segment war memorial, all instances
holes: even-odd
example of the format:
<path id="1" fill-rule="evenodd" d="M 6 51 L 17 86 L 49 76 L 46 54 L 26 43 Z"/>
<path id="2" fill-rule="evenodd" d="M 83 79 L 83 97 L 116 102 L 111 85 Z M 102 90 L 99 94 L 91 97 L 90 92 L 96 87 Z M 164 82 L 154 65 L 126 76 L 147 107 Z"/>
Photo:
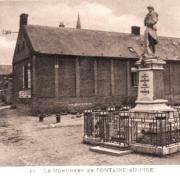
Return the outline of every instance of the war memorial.
<path id="1" fill-rule="evenodd" d="M 158 21 L 158 13 L 154 12 L 154 7 L 148 5 L 147 9 L 149 11 L 144 20 L 145 29 L 144 38 L 144 53 L 140 56 L 138 61 L 135 64 L 135 68 L 138 73 L 138 95 L 135 103 L 135 107 L 110 107 L 106 109 L 102 109 L 86 110 L 84 114 L 84 133 L 83 142 L 97 146 L 92 146 L 90 150 L 98 152 L 107 153 L 115 155 L 122 155 L 133 151 L 136 152 L 162 156 L 180 151 L 180 112 L 178 106 L 169 106 L 164 94 L 164 83 L 163 76 L 164 66 L 166 63 L 161 57 L 156 56 L 156 44 L 158 44 L 157 30 L 156 25 Z"/>

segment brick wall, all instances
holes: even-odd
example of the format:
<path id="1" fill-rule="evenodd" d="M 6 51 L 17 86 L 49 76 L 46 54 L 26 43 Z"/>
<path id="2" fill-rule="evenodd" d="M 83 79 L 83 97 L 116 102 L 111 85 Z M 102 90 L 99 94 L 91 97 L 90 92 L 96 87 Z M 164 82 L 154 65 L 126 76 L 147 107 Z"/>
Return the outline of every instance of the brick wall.
<path id="1" fill-rule="evenodd" d="M 30 98 L 19 98 L 19 91 L 25 90 L 27 90 L 23 88 L 23 66 L 29 62 L 31 61 L 28 59 L 25 60 L 18 63 L 14 66 L 13 67 L 13 83 L 12 87 L 13 93 L 12 92 L 13 96 L 13 103 L 16 104 L 20 104 L 27 105 L 29 107 L 31 105 L 32 99 Z"/>
<path id="2" fill-rule="evenodd" d="M 13 98 L 15 102 L 19 102 L 20 101 L 24 103 L 26 103 L 26 100 L 22 99 L 19 99 L 19 91 L 25 90 L 23 88 L 23 67 L 28 61 L 28 59 L 25 60 L 13 66 L 13 96 L 14 96 Z"/>
<path id="3" fill-rule="evenodd" d="M 172 73 L 173 77 L 173 91 L 175 95 L 180 95 L 180 63 L 179 62 L 175 62 L 171 64 L 173 64 L 173 75 Z"/>
<path id="4" fill-rule="evenodd" d="M 163 78 L 164 73 L 162 71 L 156 70 L 153 75 L 154 77 L 153 76 L 154 80 L 154 99 L 165 99 L 164 93 L 165 95 L 164 85 L 164 81 L 163 83 L 164 77 Z"/>
<path id="5" fill-rule="evenodd" d="M 59 61 L 59 96 L 63 96 L 68 97 L 76 96 L 76 81 L 75 64 L 75 58 L 67 57 L 61 57 Z"/>
<path id="6" fill-rule="evenodd" d="M 127 69 L 126 65 L 127 61 L 119 60 L 114 60 L 114 82 L 115 86 L 114 91 L 115 96 L 127 96 Z"/>
<path id="7" fill-rule="evenodd" d="M 164 87 L 165 95 L 169 95 L 171 92 L 170 76 L 170 63 L 168 62 L 164 65 L 164 69 L 163 73 L 164 77 Z"/>
<path id="8" fill-rule="evenodd" d="M 55 92 L 54 88 L 54 60 L 53 56 L 37 56 L 36 63 L 36 96 L 39 97 L 53 97 L 55 96 L 54 93 Z"/>
<path id="9" fill-rule="evenodd" d="M 98 106 L 103 105 L 103 106 L 112 104 L 117 105 L 123 104 L 129 99 L 133 101 L 136 99 L 137 92 L 137 88 L 130 86 L 129 89 L 129 98 L 127 94 L 127 60 L 113 60 L 114 82 L 114 96 L 112 96 L 111 79 L 111 68 L 110 59 L 96 58 L 97 64 L 97 96 L 95 96 L 95 91 L 94 62 L 95 58 L 79 58 L 79 71 L 80 93 L 80 97 L 76 97 L 76 65 L 75 61 L 78 57 L 56 57 L 59 63 L 58 78 L 59 86 L 58 93 L 59 97 L 55 98 L 55 71 L 54 67 L 55 57 L 53 56 L 42 56 L 36 58 L 36 86 L 37 92 L 36 97 L 33 101 L 32 107 L 35 111 L 39 109 L 53 112 L 66 108 L 78 108 L 85 108 L 89 106 Z M 175 62 L 171 63 L 168 62 L 165 67 L 164 75 L 165 87 L 165 98 L 169 100 L 171 103 L 175 103 L 180 102 L 180 83 L 179 79 L 180 75 L 180 63 Z M 22 66 L 24 62 L 17 64 L 14 72 L 15 77 L 14 82 L 16 84 L 15 89 L 16 98 L 20 89 L 22 91 Z M 23 103 L 31 103 L 30 99 L 21 99 L 20 101 Z M 130 62 L 130 69 L 134 62 Z M 170 66 L 173 68 L 170 71 Z M 131 77 L 131 73 L 128 76 Z M 131 81 L 130 77 L 129 81 Z"/>
<path id="10" fill-rule="evenodd" d="M 133 86 L 132 79 L 131 68 L 134 67 L 135 67 L 135 62 L 137 61 L 133 60 L 134 61 L 130 60 L 129 59 L 130 68 L 129 66 L 130 70 L 129 68 L 130 73 L 130 77 L 129 82 L 130 80 L 130 90 L 129 97 L 132 99 L 136 100 L 136 99 L 138 92 L 138 87 Z M 138 72 L 137 75 L 138 77 Z"/>
<path id="11" fill-rule="evenodd" d="M 16 97 L 18 97 L 19 91 L 22 90 L 23 86 L 23 77 L 22 70 L 23 72 L 22 68 L 24 63 L 19 63 L 19 64 L 13 67 L 14 68 L 13 71 L 13 81 L 14 87 L 13 85 L 14 95 Z"/>
<path id="12" fill-rule="evenodd" d="M 110 76 L 110 60 L 108 59 L 109 60 L 102 59 L 98 59 L 97 62 L 97 76 L 98 96 L 109 96 L 111 95 Z"/>
<path id="13" fill-rule="evenodd" d="M 75 110 L 80 111 L 84 110 L 88 108 L 94 108 L 107 107 L 111 105 L 118 105 L 123 104 L 126 100 L 126 99 L 119 96 L 113 97 L 109 96 L 107 97 L 103 96 L 105 97 L 100 96 L 102 97 L 62 97 L 61 99 L 53 98 L 37 98 L 37 99 L 33 101 L 32 108 L 33 115 L 34 114 L 41 112 L 57 112 L 68 111 L 70 112 Z"/>
<path id="14" fill-rule="evenodd" d="M 79 60 L 80 70 L 80 96 L 86 97 L 90 96 L 94 96 L 94 59 L 93 59 L 84 58 Z"/>
<path id="15" fill-rule="evenodd" d="M 165 67 L 164 72 L 164 78 L 165 94 L 165 99 L 167 99 L 168 100 L 170 104 L 180 104 L 180 83 L 179 79 L 180 75 L 180 62 L 176 61 L 166 61 L 166 65 L 163 67 Z"/>

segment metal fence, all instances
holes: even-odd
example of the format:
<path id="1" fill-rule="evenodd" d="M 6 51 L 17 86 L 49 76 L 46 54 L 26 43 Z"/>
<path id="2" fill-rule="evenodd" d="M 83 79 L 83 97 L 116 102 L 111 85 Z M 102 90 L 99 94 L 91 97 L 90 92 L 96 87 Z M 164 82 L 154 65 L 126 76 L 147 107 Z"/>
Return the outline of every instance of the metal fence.
<path id="1" fill-rule="evenodd" d="M 84 116 L 84 136 L 93 137 L 99 139 L 100 141 L 114 143 L 120 144 L 124 146 L 129 146 L 130 142 L 130 130 L 131 132 L 130 120 L 128 112 L 110 111 L 98 111 L 100 112 L 85 111 Z"/>
<path id="2" fill-rule="evenodd" d="M 131 114 L 131 125 L 135 127 L 132 131 L 132 143 L 136 143 L 147 144 L 155 146 L 168 146 L 172 144 L 180 142 L 180 119 L 179 112 L 165 112 L 161 113 L 146 113 L 143 115 L 139 113 L 137 113 Z"/>
<path id="3" fill-rule="evenodd" d="M 155 146 L 167 146 L 171 144 L 180 142 L 180 115 L 179 111 L 174 112 L 154 113 L 135 113 L 127 111 L 117 111 L 111 109 L 106 111 L 94 111 L 88 110 L 84 112 L 84 136 L 91 137 L 95 138 L 102 142 L 106 142 L 120 144 L 124 146 L 128 146 L 133 143 L 149 144 Z"/>

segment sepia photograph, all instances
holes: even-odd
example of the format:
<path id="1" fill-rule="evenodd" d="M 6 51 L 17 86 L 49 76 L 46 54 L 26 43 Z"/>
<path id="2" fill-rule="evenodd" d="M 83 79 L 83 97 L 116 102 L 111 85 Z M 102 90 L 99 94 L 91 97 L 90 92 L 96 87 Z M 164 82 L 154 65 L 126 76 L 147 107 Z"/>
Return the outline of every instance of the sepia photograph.
<path id="1" fill-rule="evenodd" d="M 140 168 L 135 171 L 154 172 L 153 167 L 167 165 L 180 165 L 180 22 L 180 0 L 174 0 L 59 0 L 0 0 L 0 167 L 60 167 L 60 169 L 53 169 L 56 173 L 66 167 L 92 167 L 89 171 L 94 171 L 93 167 L 113 166 L 121 168 L 127 167 L 116 171 L 130 171 L 129 167 L 147 166 L 146 170 Z M 52 169 L 43 169 L 44 173 L 52 171 Z M 75 169 L 80 173 L 82 169 Z M 31 169 L 32 174 L 36 169 Z M 96 169 L 96 173 L 101 170 Z"/>

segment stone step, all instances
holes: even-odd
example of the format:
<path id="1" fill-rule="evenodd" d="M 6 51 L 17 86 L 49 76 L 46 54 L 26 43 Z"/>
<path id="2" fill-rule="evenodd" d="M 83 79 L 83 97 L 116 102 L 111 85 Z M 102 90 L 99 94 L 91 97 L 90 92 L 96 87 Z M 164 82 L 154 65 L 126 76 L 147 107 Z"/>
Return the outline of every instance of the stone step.
<path id="1" fill-rule="evenodd" d="M 115 156 L 120 156 L 132 153 L 132 150 L 120 150 L 108 148 L 100 146 L 94 146 L 96 147 L 91 147 L 89 148 L 90 150 L 91 151 L 99 153 L 112 155 Z"/>
<path id="2" fill-rule="evenodd" d="M 0 106 L 0 110 L 7 109 L 8 109 L 12 106 L 8 105 L 5 105 L 7 106 Z"/>
<path id="3" fill-rule="evenodd" d="M 119 144 L 110 142 L 103 142 L 103 144 L 101 146 L 113 149 L 119 149 L 117 150 L 122 149 L 122 150 L 125 149 L 123 150 L 130 148 L 128 146 L 123 143 Z"/>

